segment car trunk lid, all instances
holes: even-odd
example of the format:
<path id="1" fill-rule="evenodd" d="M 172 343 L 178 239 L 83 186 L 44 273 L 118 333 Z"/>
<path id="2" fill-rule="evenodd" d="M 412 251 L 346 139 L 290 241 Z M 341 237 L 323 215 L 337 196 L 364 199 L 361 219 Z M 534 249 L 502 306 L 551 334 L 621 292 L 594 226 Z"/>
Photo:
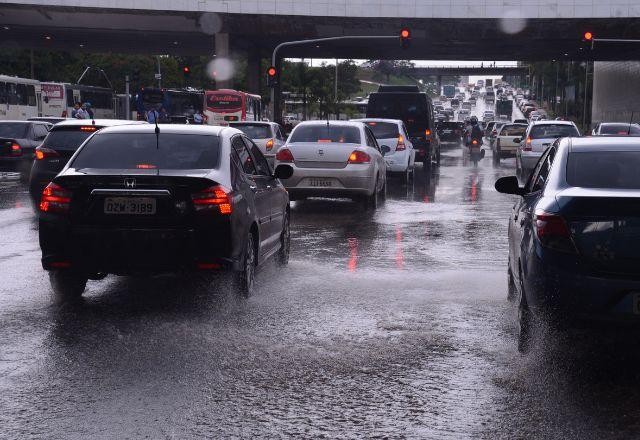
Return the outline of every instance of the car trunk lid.
<path id="1" fill-rule="evenodd" d="M 342 168 L 346 167 L 350 154 L 361 145 L 360 144 L 329 142 L 325 143 L 321 142 L 298 142 L 291 143 L 287 146 L 293 155 L 295 166 L 302 168 Z"/>

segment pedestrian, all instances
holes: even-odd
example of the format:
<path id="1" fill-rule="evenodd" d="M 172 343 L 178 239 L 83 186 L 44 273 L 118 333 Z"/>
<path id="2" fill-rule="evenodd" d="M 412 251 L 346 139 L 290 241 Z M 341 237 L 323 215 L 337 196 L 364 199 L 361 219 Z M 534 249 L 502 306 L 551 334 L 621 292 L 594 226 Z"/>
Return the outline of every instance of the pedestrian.
<path id="1" fill-rule="evenodd" d="M 159 112 L 154 108 L 151 109 L 146 112 L 146 119 L 148 123 L 157 123 L 160 116 Z"/>
<path id="2" fill-rule="evenodd" d="M 93 120 L 94 118 L 94 113 L 91 107 L 91 103 L 90 102 L 86 102 L 85 105 L 86 106 L 85 110 L 89 118 Z"/>
<path id="3" fill-rule="evenodd" d="M 159 112 L 159 118 L 158 122 L 161 123 L 168 123 L 169 121 L 169 116 L 166 109 L 163 107 L 165 106 L 161 106 Z"/>
<path id="4" fill-rule="evenodd" d="M 79 108 L 76 110 L 75 115 L 74 117 L 77 119 L 87 119 L 88 117 L 88 115 L 83 104 L 78 103 Z"/>
<path id="5" fill-rule="evenodd" d="M 74 105 L 74 107 L 71 113 L 71 117 L 74 118 L 76 118 L 76 115 L 78 111 L 81 107 L 79 102 L 76 102 Z"/>

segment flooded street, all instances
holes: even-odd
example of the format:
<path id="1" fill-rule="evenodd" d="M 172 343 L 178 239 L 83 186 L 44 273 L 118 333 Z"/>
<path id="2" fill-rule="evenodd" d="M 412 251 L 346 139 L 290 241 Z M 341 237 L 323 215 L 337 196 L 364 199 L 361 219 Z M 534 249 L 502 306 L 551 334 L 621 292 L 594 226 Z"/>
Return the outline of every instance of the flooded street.
<path id="1" fill-rule="evenodd" d="M 0 198 L 0 271 L 0 422 L 2 438 L 90 438 L 315 437 L 340 438 L 375 437 L 400 438 L 627 438 L 638 430 L 637 343 L 586 341 L 542 347 L 525 356 L 518 354 L 513 333 L 514 312 L 506 299 L 506 219 L 514 199 L 497 194 L 492 186 L 496 178 L 513 172 L 513 159 L 495 169 L 486 158 L 477 169 L 463 163 L 462 149 L 453 147 L 443 152 L 442 166 L 429 178 L 419 169 L 413 186 L 390 180 L 386 203 L 376 213 L 366 213 L 349 201 L 308 200 L 292 206 L 292 258 L 284 272 L 269 266 L 258 275 L 257 294 L 245 302 L 231 296 L 223 282 L 205 283 L 177 277 L 111 277 L 90 283 L 81 303 L 55 303 L 45 272 L 41 269 L 36 224 L 25 187 L 4 182 Z"/>

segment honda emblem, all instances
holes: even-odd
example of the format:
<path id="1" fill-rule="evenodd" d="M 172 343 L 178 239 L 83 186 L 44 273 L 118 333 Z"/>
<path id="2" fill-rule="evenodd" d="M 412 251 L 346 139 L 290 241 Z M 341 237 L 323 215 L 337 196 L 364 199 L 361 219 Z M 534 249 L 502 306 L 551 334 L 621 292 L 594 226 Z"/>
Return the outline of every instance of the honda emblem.
<path id="1" fill-rule="evenodd" d="M 125 188 L 130 189 L 134 189 L 136 186 L 136 182 L 135 178 L 125 178 L 124 180 L 124 184 Z"/>

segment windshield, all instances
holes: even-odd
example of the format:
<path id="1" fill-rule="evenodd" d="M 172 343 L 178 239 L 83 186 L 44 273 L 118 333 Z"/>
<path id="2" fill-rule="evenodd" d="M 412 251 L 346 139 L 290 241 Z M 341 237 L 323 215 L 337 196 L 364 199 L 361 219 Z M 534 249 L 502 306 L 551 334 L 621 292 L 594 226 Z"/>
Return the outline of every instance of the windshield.
<path id="1" fill-rule="evenodd" d="M 215 94 L 207 94 L 207 107 L 212 109 L 219 110 L 234 110 L 242 108 L 242 99 L 240 95 L 234 94 L 222 94 L 219 93 Z"/>
<path id="2" fill-rule="evenodd" d="M 231 124 L 232 127 L 240 130 L 250 138 L 253 139 L 265 139 L 273 137 L 270 126 L 263 124 Z"/>
<path id="3" fill-rule="evenodd" d="M 323 125 L 305 125 L 296 127 L 291 135 L 290 143 L 300 142 L 321 143 L 347 143 L 356 144 L 361 142 L 360 131 L 358 128 L 351 126 L 329 125 L 321 124 Z"/>
<path id="4" fill-rule="evenodd" d="M 220 153 L 219 148 L 219 137 L 211 135 L 177 134 L 160 134 L 157 138 L 155 133 L 134 134 L 110 133 L 96 135 L 86 143 L 73 162 L 71 166 L 77 169 L 87 168 L 108 169 L 214 169 L 218 167 Z"/>
<path id="5" fill-rule="evenodd" d="M 554 139 L 562 137 L 576 137 L 580 135 L 575 126 L 564 124 L 544 124 L 542 125 L 536 125 L 531 128 L 529 135 L 530 139 Z"/>
<path id="6" fill-rule="evenodd" d="M 0 137 L 11 138 L 27 138 L 27 132 L 28 124 L 22 123 L 0 123 Z"/>
<path id="7" fill-rule="evenodd" d="M 393 123 L 369 121 L 365 123 L 370 127 L 374 134 L 377 139 L 397 138 L 400 134 L 399 132 L 398 125 Z"/>
<path id="8" fill-rule="evenodd" d="M 640 135 L 640 127 L 636 124 L 603 124 L 600 129 L 600 134 L 609 135 Z"/>
<path id="9" fill-rule="evenodd" d="M 499 135 L 502 136 L 523 136 L 526 130 L 527 126 L 519 125 L 504 125 L 500 131 Z"/>
<path id="10" fill-rule="evenodd" d="M 569 155 L 567 161 L 567 182 L 571 185 L 576 187 L 622 189 L 640 189 L 640 175 L 638 171 L 640 167 L 640 152 L 596 151 L 598 152 L 574 152 Z"/>
<path id="11" fill-rule="evenodd" d="M 77 126 L 66 128 L 54 129 L 48 134 L 43 143 L 43 146 L 55 150 L 75 150 L 92 134 L 98 129 L 103 127 L 90 126 L 84 127 Z"/>

